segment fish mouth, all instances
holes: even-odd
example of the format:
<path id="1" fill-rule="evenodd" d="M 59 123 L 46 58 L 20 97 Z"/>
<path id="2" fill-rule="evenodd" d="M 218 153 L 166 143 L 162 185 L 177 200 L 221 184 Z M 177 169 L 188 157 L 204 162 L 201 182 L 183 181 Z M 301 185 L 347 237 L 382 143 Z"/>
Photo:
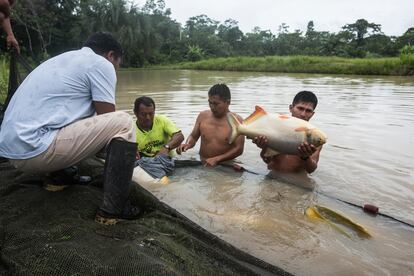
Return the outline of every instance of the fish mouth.
<path id="1" fill-rule="evenodd" d="M 315 141 L 314 142 L 315 146 L 320 146 L 326 143 L 327 141 L 327 135 L 325 134 L 321 131 L 317 129 L 314 129 L 312 132 L 312 136 L 315 138 L 311 140 Z"/>

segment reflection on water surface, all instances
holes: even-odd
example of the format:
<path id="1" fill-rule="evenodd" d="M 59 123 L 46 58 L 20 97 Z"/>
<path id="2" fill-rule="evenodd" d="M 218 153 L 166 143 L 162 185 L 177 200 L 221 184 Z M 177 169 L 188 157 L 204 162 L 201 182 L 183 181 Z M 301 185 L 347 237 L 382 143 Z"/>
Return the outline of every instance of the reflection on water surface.
<path id="1" fill-rule="evenodd" d="M 246 118 L 258 104 L 270 112 L 286 113 L 293 97 L 299 90 L 312 90 L 318 95 L 319 103 L 311 122 L 328 134 L 328 142 L 322 151 L 319 167 L 310 177 L 302 176 L 273 175 L 273 179 L 265 176 L 268 172 L 260 158 L 258 149 L 246 139 L 245 152 L 237 161 L 260 175 L 236 172 L 226 167 L 207 169 L 196 167 L 177 169 L 168 185 L 147 187 L 159 198 L 213 233 L 256 256 L 281 267 L 292 273 L 301 275 L 364 274 L 384 275 L 388 274 L 407 275 L 414 273 L 414 229 L 385 218 L 366 215 L 361 210 L 333 199 L 338 198 L 358 204 L 370 203 L 379 206 L 381 212 L 392 215 L 414 225 L 414 160 L 414 82 L 413 78 L 393 77 L 366 77 L 235 72 L 185 71 L 160 71 L 119 71 L 117 109 L 132 112 L 134 98 L 143 95 L 154 97 L 157 112 L 165 114 L 175 121 L 186 136 L 190 133 L 198 112 L 208 108 L 207 93 L 210 86 L 219 82 L 227 82 L 232 92 L 231 110 Z M 304 217 L 304 211 L 311 203 L 318 203 L 341 213 L 363 225 L 371 231 L 373 238 L 363 239 L 356 236 L 346 237 L 327 224 L 314 221 Z M 197 158 L 197 148 L 188 152 L 183 158 Z"/>

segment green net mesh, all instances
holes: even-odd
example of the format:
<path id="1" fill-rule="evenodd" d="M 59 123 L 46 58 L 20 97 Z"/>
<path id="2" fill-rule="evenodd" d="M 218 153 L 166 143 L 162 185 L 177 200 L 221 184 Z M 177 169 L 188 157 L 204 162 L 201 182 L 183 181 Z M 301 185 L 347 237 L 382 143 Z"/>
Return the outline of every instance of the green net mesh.
<path id="1" fill-rule="evenodd" d="M 102 163 L 89 159 L 80 165 L 81 173 L 91 175 L 95 181 L 88 185 L 72 185 L 59 192 L 50 192 L 43 188 L 43 176 L 29 175 L 18 172 L 7 162 L 1 162 L 0 167 L 0 274 L 10 275 L 289 275 L 285 271 L 256 258 L 242 251 L 211 234 L 156 198 L 143 188 L 135 184 L 131 186 L 131 201 L 143 207 L 144 212 L 140 220 L 124 221 L 114 226 L 106 226 L 94 222 L 94 215 L 102 199 Z"/>

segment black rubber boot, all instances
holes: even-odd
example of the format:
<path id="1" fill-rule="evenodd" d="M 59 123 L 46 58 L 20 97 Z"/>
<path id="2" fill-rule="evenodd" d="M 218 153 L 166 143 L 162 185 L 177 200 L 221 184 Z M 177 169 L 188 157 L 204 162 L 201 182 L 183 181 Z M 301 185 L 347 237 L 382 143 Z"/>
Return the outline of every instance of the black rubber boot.
<path id="1" fill-rule="evenodd" d="M 140 211 L 139 207 L 132 205 L 128 199 L 130 185 L 136 157 L 137 144 L 121 140 L 113 139 L 108 146 L 107 155 L 104 168 L 104 196 L 103 203 L 96 215 L 95 221 L 105 224 L 116 224 L 119 220 L 130 219 L 134 219 L 138 218 Z"/>
<path id="2" fill-rule="evenodd" d="M 44 182 L 44 188 L 49 191 L 60 191 L 69 186 L 74 185 L 87 185 L 93 179 L 89 176 L 83 176 L 79 175 L 79 170 L 77 166 L 73 166 L 60 170 L 49 173 Z"/>

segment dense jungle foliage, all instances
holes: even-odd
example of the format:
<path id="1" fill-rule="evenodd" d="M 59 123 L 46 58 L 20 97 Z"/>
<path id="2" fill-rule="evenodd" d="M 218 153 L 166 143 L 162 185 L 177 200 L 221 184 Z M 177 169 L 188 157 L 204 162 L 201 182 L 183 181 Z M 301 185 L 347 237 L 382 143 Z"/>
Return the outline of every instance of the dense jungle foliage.
<path id="1" fill-rule="evenodd" d="M 197 61 L 210 58 L 247 56 L 254 57 L 275 56 L 328 56 L 360 58 L 394 57 L 399 56 L 400 50 L 407 45 L 414 45 L 414 27 L 408 29 L 401 37 L 389 36 L 382 33 L 381 25 L 362 19 L 345 25 L 336 33 L 316 30 L 315 26 L 317 22 L 309 21 L 305 31 L 298 30 L 290 31 L 286 24 L 280 25 L 277 34 L 255 27 L 251 32 L 243 33 L 238 26 L 238 22 L 230 18 L 221 23 L 204 15 L 191 16 L 183 26 L 171 17 L 171 10 L 166 7 L 164 0 L 148 0 L 144 6 L 140 7 L 126 0 L 18 0 L 13 8 L 12 22 L 15 35 L 21 45 L 23 54 L 38 62 L 65 51 L 79 48 L 88 36 L 95 31 L 108 31 L 114 34 L 121 42 L 125 50 L 124 67 L 141 67 L 145 65 L 178 63 L 185 61 Z M 4 32 L 1 32 L 0 44 L 4 52 Z"/>

